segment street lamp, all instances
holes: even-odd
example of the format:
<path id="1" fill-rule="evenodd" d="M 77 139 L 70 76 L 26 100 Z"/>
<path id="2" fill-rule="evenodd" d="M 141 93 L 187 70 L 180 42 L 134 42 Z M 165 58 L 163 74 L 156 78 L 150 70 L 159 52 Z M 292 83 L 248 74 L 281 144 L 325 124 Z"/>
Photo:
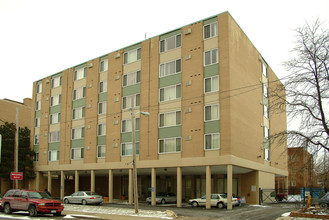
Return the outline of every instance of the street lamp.
<path id="1" fill-rule="evenodd" d="M 134 103 L 134 97 L 132 97 L 131 104 L 131 116 L 132 134 L 132 141 L 133 159 L 133 163 L 132 161 L 133 167 L 133 181 L 134 189 L 133 191 L 134 199 L 135 213 L 138 213 L 138 194 L 137 181 L 137 177 L 136 158 L 136 149 L 135 130 L 135 122 Z M 142 112 L 137 112 L 137 114 L 139 113 L 146 116 L 148 116 L 151 114 L 148 112 L 144 112 L 140 111 Z"/>

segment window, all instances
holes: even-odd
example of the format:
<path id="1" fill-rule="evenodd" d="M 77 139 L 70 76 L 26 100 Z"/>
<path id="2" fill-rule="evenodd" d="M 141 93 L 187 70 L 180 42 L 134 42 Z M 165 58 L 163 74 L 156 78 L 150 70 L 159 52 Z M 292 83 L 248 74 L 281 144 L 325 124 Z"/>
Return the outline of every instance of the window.
<path id="1" fill-rule="evenodd" d="M 79 127 L 81 128 L 72 128 L 71 133 L 71 139 L 73 140 L 80 139 L 84 138 L 84 130 L 85 128 L 83 127 Z"/>
<path id="2" fill-rule="evenodd" d="M 40 118 L 38 117 L 36 118 L 35 119 L 35 127 L 40 127 Z"/>
<path id="3" fill-rule="evenodd" d="M 266 78 L 268 75 L 267 70 L 267 66 L 265 62 L 263 60 L 262 65 L 262 73 Z"/>
<path id="4" fill-rule="evenodd" d="M 132 120 L 130 119 L 126 119 L 128 120 L 122 120 L 121 125 L 121 129 L 122 133 L 128 132 L 132 132 L 132 122 L 131 124 Z M 140 127 L 140 118 L 135 118 L 135 131 L 139 131 Z"/>
<path id="5" fill-rule="evenodd" d="M 34 145 L 39 145 L 39 135 L 35 135 L 34 138 Z"/>
<path id="6" fill-rule="evenodd" d="M 177 111 L 175 112 L 171 112 L 163 113 L 159 115 L 159 127 L 167 127 L 179 125 L 181 124 L 181 111 Z"/>
<path id="7" fill-rule="evenodd" d="M 160 89 L 160 102 L 165 101 L 173 100 L 181 97 L 181 85 L 179 84 L 180 85 L 176 85 L 163 88 Z"/>
<path id="8" fill-rule="evenodd" d="M 160 68 L 159 73 L 160 71 L 160 77 L 162 77 L 174 74 L 181 72 L 181 59 L 176 60 L 172 61 L 166 63 L 160 64 Z"/>
<path id="9" fill-rule="evenodd" d="M 71 151 L 71 160 L 76 160 L 85 158 L 84 157 L 84 148 L 82 147 L 80 148 L 72 148 Z"/>
<path id="10" fill-rule="evenodd" d="M 124 156 L 132 156 L 133 150 L 133 148 L 132 143 L 122 143 L 122 148 L 121 155 Z M 137 156 L 139 153 L 139 142 L 137 142 L 135 144 L 136 152 Z"/>
<path id="11" fill-rule="evenodd" d="M 108 59 L 104 59 L 100 61 L 100 72 L 107 71 L 108 69 Z"/>
<path id="12" fill-rule="evenodd" d="M 264 138 L 267 139 L 269 138 L 269 133 L 270 131 L 268 127 L 266 126 L 264 126 Z"/>
<path id="13" fill-rule="evenodd" d="M 50 117 L 50 124 L 55 124 L 60 122 L 60 115 L 62 114 L 58 113 L 54 113 L 56 114 L 51 114 Z"/>
<path id="14" fill-rule="evenodd" d="M 204 26 L 204 39 L 212 38 L 213 37 L 217 36 L 217 22 L 215 22 L 205 25 Z"/>
<path id="15" fill-rule="evenodd" d="M 140 106 L 140 94 L 134 94 L 136 95 L 127 96 L 123 97 L 122 105 L 122 109 L 128 109 L 133 107 Z M 134 105 L 132 107 L 131 103 L 132 105 L 132 98 L 133 100 Z"/>
<path id="16" fill-rule="evenodd" d="M 219 76 L 212 76 L 214 77 L 205 78 L 204 81 L 204 87 L 205 93 L 219 91 Z"/>
<path id="17" fill-rule="evenodd" d="M 181 150 L 181 138 L 179 137 L 175 138 L 171 138 L 161 139 L 159 141 L 159 153 L 171 153 L 180 152 Z"/>
<path id="18" fill-rule="evenodd" d="M 36 108 L 35 106 L 36 110 L 37 111 L 41 109 L 41 101 L 39 100 L 40 101 L 36 101 Z"/>
<path id="19" fill-rule="evenodd" d="M 269 114 L 268 107 L 267 105 L 263 105 L 263 109 L 264 117 L 266 117 L 268 119 L 269 118 Z"/>
<path id="20" fill-rule="evenodd" d="M 205 150 L 219 149 L 220 142 L 220 138 L 219 133 L 214 133 L 212 134 L 205 134 Z"/>
<path id="21" fill-rule="evenodd" d="M 97 148 L 97 158 L 105 158 L 106 149 L 105 145 L 98 145 Z"/>
<path id="22" fill-rule="evenodd" d="M 50 100 L 50 104 L 51 108 L 53 106 L 59 105 L 61 102 L 61 95 L 59 94 L 60 95 L 51 96 Z"/>
<path id="23" fill-rule="evenodd" d="M 87 68 L 85 67 L 83 68 L 82 68 L 75 70 L 74 75 L 74 81 L 82 79 L 86 77 Z"/>
<path id="24" fill-rule="evenodd" d="M 106 135 L 106 124 L 105 123 L 103 124 L 98 124 L 97 130 L 98 128 L 97 132 L 97 135 L 100 136 Z"/>
<path id="25" fill-rule="evenodd" d="M 219 120 L 219 104 L 213 104 L 215 105 L 205 106 L 205 121 L 218 120 Z"/>
<path id="26" fill-rule="evenodd" d="M 48 154 L 48 160 L 51 161 L 58 161 L 59 159 L 59 151 L 57 150 L 53 150 L 55 151 L 49 151 Z"/>
<path id="27" fill-rule="evenodd" d="M 34 162 L 38 162 L 39 154 L 39 152 L 34 152 L 33 159 Z"/>
<path id="28" fill-rule="evenodd" d="M 73 92 L 73 100 L 76 100 L 81 99 L 86 97 L 86 87 L 79 87 L 81 88 L 74 89 Z"/>
<path id="29" fill-rule="evenodd" d="M 160 52 L 164 52 L 175 48 L 181 47 L 181 34 L 177 34 L 179 35 L 172 36 L 160 41 Z"/>
<path id="30" fill-rule="evenodd" d="M 72 119 L 80 119 L 84 117 L 85 115 L 85 107 L 82 107 L 78 108 L 74 108 L 72 111 Z"/>
<path id="31" fill-rule="evenodd" d="M 123 86 L 128 86 L 133 85 L 139 83 L 140 83 L 141 79 L 140 80 L 141 75 L 141 71 L 136 71 L 138 72 L 134 72 L 123 75 Z"/>
<path id="32" fill-rule="evenodd" d="M 107 92 L 107 81 L 105 80 L 106 81 L 101 81 L 99 84 L 99 93 L 103 93 Z"/>
<path id="33" fill-rule="evenodd" d="M 211 65 L 217 63 L 218 63 L 218 50 L 217 48 L 212 50 L 206 51 L 204 53 L 204 66 Z"/>
<path id="34" fill-rule="evenodd" d="M 98 114 L 105 114 L 106 112 L 106 106 L 107 102 L 105 101 L 106 102 L 102 102 L 98 103 Z"/>
<path id="35" fill-rule="evenodd" d="M 42 92 L 42 82 L 38 82 L 36 86 L 36 93 L 38 94 Z"/>
<path id="36" fill-rule="evenodd" d="M 270 149 L 268 148 L 264 148 L 264 160 L 265 160 L 269 161 L 270 159 Z"/>
<path id="37" fill-rule="evenodd" d="M 60 140 L 60 131 L 56 131 L 54 132 L 50 132 L 49 135 L 49 143 L 53 143 L 61 141 Z"/>
<path id="38" fill-rule="evenodd" d="M 61 81 L 62 77 L 61 76 L 57 76 L 59 77 L 52 78 L 51 84 L 51 88 L 55 88 L 61 86 Z"/>
<path id="39" fill-rule="evenodd" d="M 136 61 L 141 59 L 141 48 L 139 48 L 137 49 L 131 50 L 125 53 L 124 54 L 124 64 L 128 64 Z"/>
<path id="40" fill-rule="evenodd" d="M 268 88 L 266 84 L 264 82 L 263 87 L 263 95 L 266 97 L 268 97 Z"/>

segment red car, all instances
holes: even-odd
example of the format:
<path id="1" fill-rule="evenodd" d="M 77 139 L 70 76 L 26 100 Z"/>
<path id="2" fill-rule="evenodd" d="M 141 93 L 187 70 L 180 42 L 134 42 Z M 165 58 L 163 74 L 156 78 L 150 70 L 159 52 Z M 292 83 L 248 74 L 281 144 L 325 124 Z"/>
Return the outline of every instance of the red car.
<path id="1" fill-rule="evenodd" d="M 40 213 L 46 214 L 53 214 L 59 217 L 64 208 L 63 204 L 59 201 L 53 199 L 45 192 L 30 190 L 26 190 L 12 189 L 7 192 L 4 196 L 1 204 L 6 214 L 10 214 L 14 211 L 28 211 L 31 217 L 36 216 Z"/>

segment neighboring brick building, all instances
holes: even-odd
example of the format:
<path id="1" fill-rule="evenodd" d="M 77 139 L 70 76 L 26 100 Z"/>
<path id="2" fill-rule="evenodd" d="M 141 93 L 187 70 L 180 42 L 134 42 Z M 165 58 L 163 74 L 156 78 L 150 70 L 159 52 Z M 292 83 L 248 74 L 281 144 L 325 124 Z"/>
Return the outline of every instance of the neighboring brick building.
<path id="1" fill-rule="evenodd" d="M 314 170 L 314 164 L 313 155 L 308 152 L 305 148 L 301 147 L 297 147 L 295 148 L 288 148 L 288 173 L 289 171 L 288 180 L 288 188 L 290 193 L 293 193 L 293 191 L 299 192 L 300 189 L 305 187 L 308 188 L 318 188 L 322 186 L 318 184 L 317 175 Z"/>
<path id="2" fill-rule="evenodd" d="M 228 12 L 196 22 L 99 57 L 34 82 L 33 99 L 34 110 L 33 115 L 35 127 L 32 131 L 37 176 L 34 186 L 38 189 L 48 188 L 55 197 L 62 197 L 78 190 L 90 190 L 109 196 L 110 202 L 124 194 L 132 201 L 132 142 L 131 105 L 136 112 L 143 111 L 150 113 L 149 117 L 141 115 L 136 119 L 136 136 L 139 155 L 137 159 L 139 194 L 139 199 L 145 199 L 152 189 L 157 192 L 166 191 L 177 193 L 178 199 L 178 207 L 182 206 L 180 198 L 184 200 L 213 192 L 224 192 L 238 194 L 246 197 L 248 203 L 258 203 L 258 188 L 275 188 L 275 176 L 288 176 L 286 145 L 270 146 L 267 141 L 269 133 L 286 130 L 286 114 L 275 115 L 267 109 L 271 100 L 267 89 L 278 83 L 278 78 Z"/>
<path id="3" fill-rule="evenodd" d="M 31 113 L 32 99 L 28 98 L 23 99 L 23 103 L 7 99 L 0 99 L 0 125 L 4 124 L 4 122 L 15 123 L 16 125 L 16 109 L 18 106 L 18 111 L 19 127 L 27 127 L 31 130 L 32 126 L 31 122 Z M 4 194 L 9 188 L 9 184 L 2 179 L 1 178 L 0 186 L 1 184 L 1 189 L 0 194 Z"/>

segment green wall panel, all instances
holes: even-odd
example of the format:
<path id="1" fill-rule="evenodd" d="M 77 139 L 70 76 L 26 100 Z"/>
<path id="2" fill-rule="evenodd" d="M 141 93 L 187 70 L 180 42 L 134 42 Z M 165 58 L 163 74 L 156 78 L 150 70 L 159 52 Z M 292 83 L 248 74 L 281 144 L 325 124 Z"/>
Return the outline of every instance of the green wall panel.
<path id="1" fill-rule="evenodd" d="M 84 98 L 77 100 L 73 101 L 73 103 L 72 108 L 76 108 L 85 106 L 85 98 Z"/>
<path id="2" fill-rule="evenodd" d="M 181 29 L 178 29 L 178 30 L 167 33 L 161 36 L 160 35 L 160 40 L 162 40 L 175 35 L 180 34 L 181 34 Z"/>
<path id="3" fill-rule="evenodd" d="M 71 140 L 71 148 L 77 148 L 84 147 L 84 139 L 80 139 L 76 140 Z"/>
<path id="4" fill-rule="evenodd" d="M 204 127 L 205 131 L 204 132 L 205 134 L 212 133 L 216 133 L 220 132 L 219 125 L 219 120 L 215 120 L 213 121 L 209 121 L 204 123 Z"/>
<path id="5" fill-rule="evenodd" d="M 123 87 L 122 90 L 122 96 L 128 96 L 134 94 L 139 94 L 140 92 L 140 83 L 134 85 Z"/>
<path id="6" fill-rule="evenodd" d="M 107 101 L 107 92 L 99 94 L 99 100 L 98 101 L 100 102 Z"/>
<path id="7" fill-rule="evenodd" d="M 176 137 L 180 137 L 181 135 L 181 126 L 175 126 L 171 127 L 159 128 L 159 139 L 165 138 Z"/>
<path id="8" fill-rule="evenodd" d="M 204 25 L 214 22 L 218 20 L 217 17 L 218 16 L 211 18 L 203 21 L 203 23 Z"/>
<path id="9" fill-rule="evenodd" d="M 219 64 L 217 64 L 219 63 L 215 64 L 204 67 L 204 78 L 211 77 L 209 76 L 214 76 L 219 74 Z"/>
<path id="10" fill-rule="evenodd" d="M 59 150 L 60 145 L 59 141 L 58 143 L 49 143 L 48 149 L 49 151 L 54 150 Z"/>
<path id="11" fill-rule="evenodd" d="M 106 143 L 106 136 L 98 136 L 97 139 L 97 145 L 105 145 Z"/>
<path id="12" fill-rule="evenodd" d="M 172 85 L 180 84 L 182 80 L 181 77 L 181 73 L 177 73 L 179 74 L 176 74 L 160 78 L 159 81 L 159 88 L 161 88 Z"/>
<path id="13" fill-rule="evenodd" d="M 126 133 L 121 133 L 121 143 L 132 142 L 132 132 L 128 132 Z M 139 131 L 137 131 L 136 130 L 135 135 L 136 142 L 139 141 Z"/>
<path id="14" fill-rule="evenodd" d="M 55 105 L 57 106 L 50 107 L 50 114 L 58 113 L 61 112 L 61 105 Z"/>

